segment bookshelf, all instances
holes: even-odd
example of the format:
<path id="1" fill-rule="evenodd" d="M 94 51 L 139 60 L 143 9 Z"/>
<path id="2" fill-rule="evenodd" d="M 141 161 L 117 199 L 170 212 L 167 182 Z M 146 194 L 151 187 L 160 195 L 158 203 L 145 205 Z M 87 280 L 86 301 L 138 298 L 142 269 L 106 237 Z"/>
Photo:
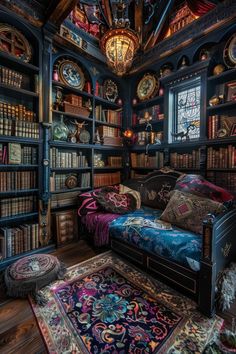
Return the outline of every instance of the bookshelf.
<path id="1" fill-rule="evenodd" d="M 0 266 L 1 270 L 9 264 L 24 255 L 52 250 L 53 246 L 50 242 L 46 244 L 42 241 L 42 232 L 39 217 L 39 209 L 41 186 L 39 178 L 40 172 L 40 161 L 42 157 L 42 131 L 41 124 L 42 120 L 41 95 L 41 59 L 40 54 L 41 42 L 39 37 L 30 26 L 25 26 L 16 18 L 11 17 L 3 11 L 0 11 L 0 23 L 7 23 L 11 31 L 20 31 L 27 40 L 31 54 L 27 62 L 12 51 L 0 50 L 0 168 Z"/>

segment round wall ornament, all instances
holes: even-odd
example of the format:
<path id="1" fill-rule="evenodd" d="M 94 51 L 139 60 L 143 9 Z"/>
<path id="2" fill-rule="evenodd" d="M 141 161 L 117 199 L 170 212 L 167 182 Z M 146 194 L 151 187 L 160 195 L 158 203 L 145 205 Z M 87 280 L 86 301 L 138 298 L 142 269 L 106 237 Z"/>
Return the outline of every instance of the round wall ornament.
<path id="1" fill-rule="evenodd" d="M 67 177 L 65 181 L 65 183 L 66 187 L 70 189 L 75 188 L 77 187 L 78 181 L 76 176 L 72 175 L 71 175 Z"/>
<path id="2" fill-rule="evenodd" d="M 156 93 L 159 87 L 159 82 L 156 76 L 152 74 L 146 73 L 139 82 L 137 88 L 137 95 L 140 100 L 146 100 L 152 98 Z"/>
<path id="3" fill-rule="evenodd" d="M 118 89 L 117 84 L 112 80 L 109 79 L 105 80 L 103 85 L 104 91 L 104 98 L 108 100 L 108 101 L 115 102 L 118 96 Z"/>
<path id="4" fill-rule="evenodd" d="M 83 90 L 85 84 L 85 80 L 83 72 L 81 68 L 74 62 L 70 60 L 63 60 L 58 64 L 59 77 L 62 82 L 67 85 L 80 90 Z"/>
<path id="5" fill-rule="evenodd" d="M 236 33 L 230 37 L 225 46 L 223 53 L 224 63 L 225 63 L 227 67 L 231 68 L 236 66 Z"/>

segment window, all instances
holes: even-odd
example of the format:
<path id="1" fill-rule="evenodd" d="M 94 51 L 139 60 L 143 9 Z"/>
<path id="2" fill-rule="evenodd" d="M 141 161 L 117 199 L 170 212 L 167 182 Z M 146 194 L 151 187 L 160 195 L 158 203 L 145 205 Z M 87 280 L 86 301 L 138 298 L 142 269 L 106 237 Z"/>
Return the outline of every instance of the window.
<path id="1" fill-rule="evenodd" d="M 184 137 L 186 140 L 191 139 L 198 139 L 200 136 L 200 123 L 201 101 L 201 92 L 200 77 L 191 82 L 172 89 L 172 113 L 173 111 L 172 120 L 172 140 L 175 141 L 181 139 L 181 133 L 185 133 Z"/>

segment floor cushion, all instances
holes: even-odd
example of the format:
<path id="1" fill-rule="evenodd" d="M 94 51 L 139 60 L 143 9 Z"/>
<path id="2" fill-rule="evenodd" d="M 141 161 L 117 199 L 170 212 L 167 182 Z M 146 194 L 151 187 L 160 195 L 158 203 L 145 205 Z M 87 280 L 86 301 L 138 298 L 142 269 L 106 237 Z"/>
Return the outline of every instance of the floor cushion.
<path id="1" fill-rule="evenodd" d="M 64 264 L 62 263 L 54 256 L 46 254 L 36 254 L 24 257 L 23 257 L 6 268 L 4 277 L 5 279 L 5 284 L 7 288 L 7 295 L 14 297 L 27 297 L 28 295 L 32 295 L 38 303 L 44 303 L 44 299 L 37 293 L 38 290 L 47 285 L 51 282 L 57 279 L 62 279 L 66 271 Z"/>

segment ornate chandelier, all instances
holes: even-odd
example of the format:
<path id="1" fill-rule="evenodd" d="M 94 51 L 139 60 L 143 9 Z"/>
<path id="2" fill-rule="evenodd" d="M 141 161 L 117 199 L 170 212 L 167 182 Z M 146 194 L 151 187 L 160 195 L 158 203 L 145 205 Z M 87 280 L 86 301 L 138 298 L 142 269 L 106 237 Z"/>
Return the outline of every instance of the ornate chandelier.
<path id="1" fill-rule="evenodd" d="M 106 57 L 108 65 L 111 69 L 116 75 L 121 76 L 125 74 L 131 66 L 135 53 L 139 46 L 139 37 L 134 31 L 129 28 L 130 23 L 128 18 L 124 18 L 124 14 L 126 6 L 123 2 L 119 2 L 117 5 L 116 17 L 113 24 L 113 27 L 106 32 L 102 38 L 100 44 L 102 50 Z"/>

